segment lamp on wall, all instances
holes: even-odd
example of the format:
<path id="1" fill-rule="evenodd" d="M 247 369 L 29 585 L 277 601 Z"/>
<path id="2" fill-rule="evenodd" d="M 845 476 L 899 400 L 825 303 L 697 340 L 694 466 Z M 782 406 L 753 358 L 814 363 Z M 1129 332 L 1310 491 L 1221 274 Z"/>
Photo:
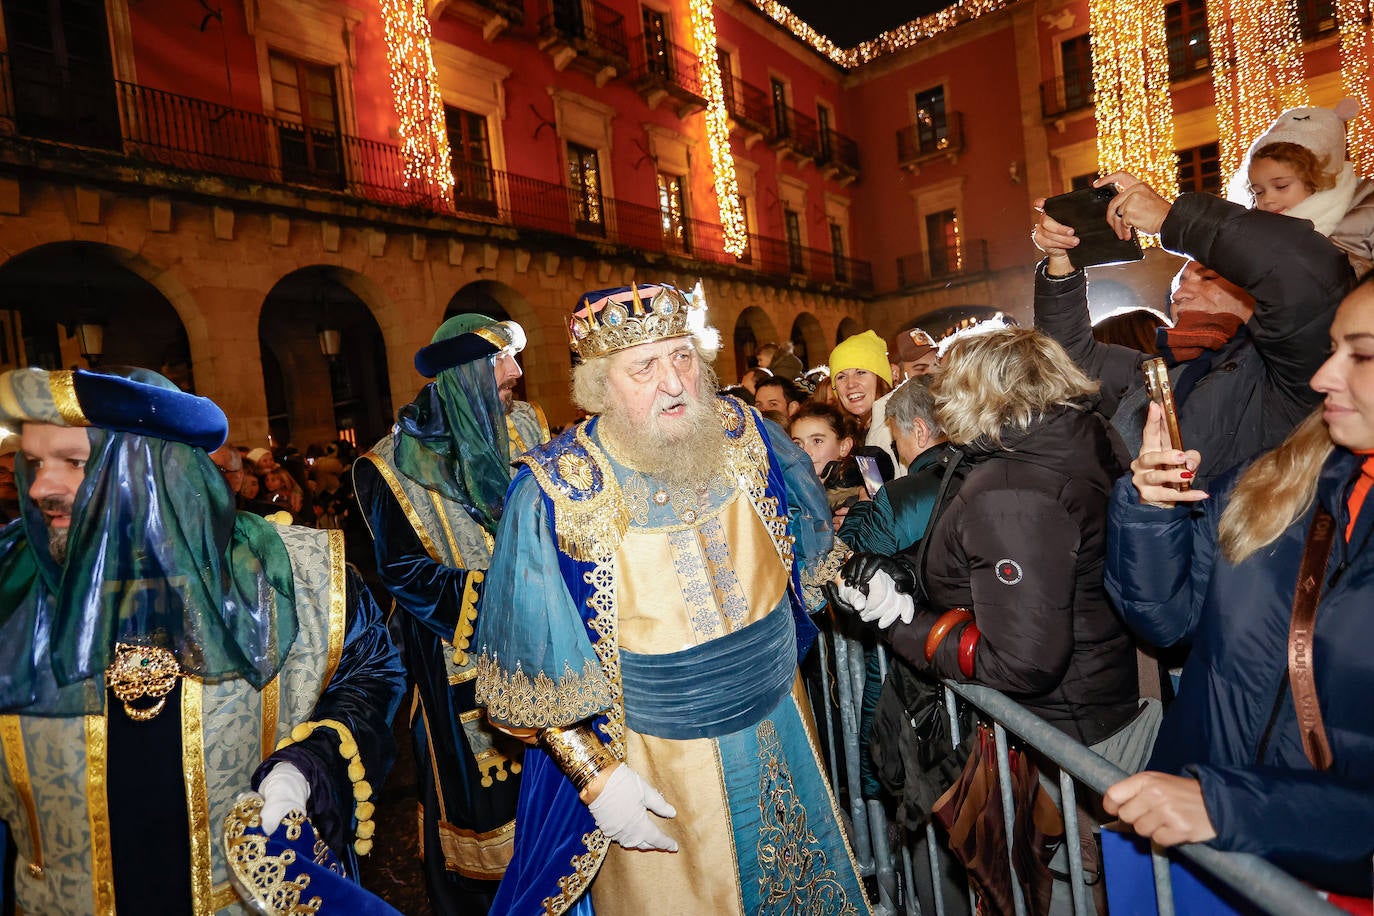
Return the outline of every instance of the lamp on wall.
<path id="1" fill-rule="evenodd" d="M 341 333 L 337 328 L 323 327 L 317 331 L 318 341 L 322 355 L 331 363 L 337 359 L 341 350 Z"/>
<path id="2" fill-rule="evenodd" d="M 93 322 L 84 322 L 77 325 L 76 331 L 78 339 L 80 354 L 92 369 L 97 367 L 103 355 L 103 325 Z"/>

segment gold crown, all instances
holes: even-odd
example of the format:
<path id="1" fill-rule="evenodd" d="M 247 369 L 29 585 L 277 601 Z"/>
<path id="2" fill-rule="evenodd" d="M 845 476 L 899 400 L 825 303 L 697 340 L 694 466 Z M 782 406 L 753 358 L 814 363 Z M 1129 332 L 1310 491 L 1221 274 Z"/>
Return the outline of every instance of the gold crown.
<path id="1" fill-rule="evenodd" d="M 615 351 L 658 340 L 695 334 L 704 329 L 707 306 L 701 285 L 699 281 L 689 297 L 680 290 L 666 284 L 660 284 L 647 303 L 641 297 L 639 284 L 611 293 L 595 304 L 585 297 L 570 322 L 570 339 L 573 350 L 584 360 L 600 357 Z M 621 301 L 628 295 L 629 302 Z"/>

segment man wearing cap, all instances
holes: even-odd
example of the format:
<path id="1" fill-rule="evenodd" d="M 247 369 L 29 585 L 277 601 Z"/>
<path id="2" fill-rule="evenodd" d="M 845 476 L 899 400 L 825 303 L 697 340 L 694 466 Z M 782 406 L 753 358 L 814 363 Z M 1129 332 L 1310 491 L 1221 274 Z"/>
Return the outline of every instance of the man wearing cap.
<path id="1" fill-rule="evenodd" d="M 827 503 L 806 455 L 738 399 L 717 396 L 712 364 L 718 345 L 700 286 L 689 296 L 666 283 L 588 293 L 571 319 L 571 343 L 581 360 L 573 375 L 574 400 L 594 416 L 521 458 L 500 527 L 477 637 L 477 694 L 493 724 L 528 741 L 517 819 L 516 849 L 492 911 L 504 914 L 595 912 L 600 916 L 657 912 L 736 914 L 767 912 L 782 900 L 793 913 L 857 914 L 869 911 L 820 763 L 796 664 L 816 634 L 806 612 L 822 600 L 811 578 L 831 542 Z"/>
<path id="2" fill-rule="evenodd" d="M 447 319 L 414 360 L 419 373 L 435 380 L 401 411 L 392 432 L 354 464 L 356 493 L 373 535 L 379 575 L 403 613 L 399 619 L 405 662 L 418 695 L 411 722 L 421 793 L 421 836 L 428 890 L 439 913 L 485 913 L 513 849 L 514 819 L 523 746 L 485 724 L 474 700 L 475 657 L 469 653 L 493 539 L 511 477 L 511 460 L 548 439 L 548 426 L 538 407 L 514 399 L 521 372 L 516 358 L 526 341 L 519 324 L 467 313 Z"/>
<path id="3" fill-rule="evenodd" d="M 403 671 L 367 589 L 344 567 L 342 539 L 331 533 L 284 527 L 234 511 L 233 496 L 208 454 L 226 437 L 225 415 L 210 401 L 184 393 L 158 374 L 136 368 L 120 373 L 23 369 L 0 374 L 0 421 L 22 424 L 21 521 L 0 533 L 0 819 L 9 823 L 18 854 L 14 877 L 17 906 L 32 914 L 208 914 L 241 911 L 236 891 L 262 899 L 264 868 L 297 877 L 295 861 L 271 857 L 266 833 L 297 833 L 308 818 L 322 841 L 316 852 L 353 876 L 373 833 L 371 793 L 395 759 L 390 724 L 403 690 Z M 226 849 L 221 834 L 232 813 L 251 818 L 255 834 Z M 307 893 L 336 899 L 321 876 Z M 234 800 L 252 786 L 261 794 Z"/>

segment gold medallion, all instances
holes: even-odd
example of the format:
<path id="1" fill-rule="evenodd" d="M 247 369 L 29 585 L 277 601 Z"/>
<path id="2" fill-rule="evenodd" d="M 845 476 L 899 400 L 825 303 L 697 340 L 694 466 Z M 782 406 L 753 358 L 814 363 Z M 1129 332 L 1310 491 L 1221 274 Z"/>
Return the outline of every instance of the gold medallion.
<path id="1" fill-rule="evenodd" d="M 107 684 L 123 705 L 126 713 L 133 721 L 146 722 L 157 716 L 165 706 L 166 697 L 174 688 L 181 674 L 181 669 L 173 653 L 163 648 L 120 643 L 115 646 L 115 658 L 106 671 Z M 152 706 L 133 706 L 134 702 L 146 698 L 156 700 Z"/>

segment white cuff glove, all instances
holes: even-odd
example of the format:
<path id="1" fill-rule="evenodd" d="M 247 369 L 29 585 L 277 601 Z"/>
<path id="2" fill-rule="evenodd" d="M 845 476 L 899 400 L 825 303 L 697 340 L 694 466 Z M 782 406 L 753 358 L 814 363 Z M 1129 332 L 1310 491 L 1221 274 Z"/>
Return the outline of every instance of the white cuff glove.
<path id="1" fill-rule="evenodd" d="M 678 844 L 664 833 L 649 817 L 649 811 L 663 818 L 676 817 L 676 810 L 662 795 L 627 765 L 623 763 L 612 772 L 603 789 L 588 807 L 597 825 L 605 836 L 628 849 L 678 851 Z"/>
<path id="2" fill-rule="evenodd" d="M 310 788 L 306 779 L 295 766 L 287 762 L 276 764 L 261 781 L 257 791 L 265 800 L 260 814 L 263 831 L 270 836 L 280 824 L 285 815 L 294 809 L 308 813 L 307 803 L 310 795 Z"/>
<path id="3" fill-rule="evenodd" d="M 854 604 L 861 620 L 868 622 L 876 622 L 879 628 L 888 628 L 899 618 L 908 625 L 913 620 L 915 607 L 912 596 L 898 592 L 892 579 L 885 571 L 877 570 L 868 583 L 868 594 L 864 600 L 865 604 Z M 857 589 L 851 589 L 857 594 Z"/>

